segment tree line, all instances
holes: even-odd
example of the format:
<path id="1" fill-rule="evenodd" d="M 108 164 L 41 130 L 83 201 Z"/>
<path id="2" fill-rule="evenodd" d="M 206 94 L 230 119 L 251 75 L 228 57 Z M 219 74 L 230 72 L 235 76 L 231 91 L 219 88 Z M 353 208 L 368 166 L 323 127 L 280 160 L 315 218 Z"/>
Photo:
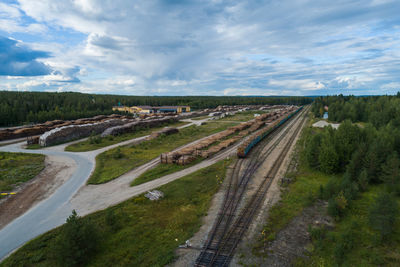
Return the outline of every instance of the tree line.
<path id="1" fill-rule="evenodd" d="M 339 122 L 348 119 L 354 122 L 368 122 L 372 124 L 376 127 L 380 127 L 391 123 L 396 126 L 400 126 L 400 92 L 393 96 L 370 96 L 366 97 L 346 96 L 340 95 L 336 96 L 320 97 L 316 97 L 312 107 L 312 111 L 316 117 L 322 117 L 325 111 L 324 107 L 328 107 L 329 120 Z"/>
<path id="2" fill-rule="evenodd" d="M 325 105 L 329 110 L 329 119 L 342 123 L 337 130 L 329 127 L 323 129 L 306 128 L 303 157 L 310 168 L 329 174 L 337 174 L 325 186 L 320 188 L 320 197 L 328 201 L 328 213 L 339 220 L 346 215 L 353 200 L 357 199 L 361 193 L 367 191 L 372 186 L 380 185 L 386 188 L 377 197 L 374 204 L 370 207 L 368 212 L 370 227 L 378 233 L 381 240 L 387 241 L 395 230 L 395 226 L 399 216 L 398 198 L 400 194 L 400 99 L 399 94 L 395 96 L 363 97 L 332 96 L 319 98 L 313 103 L 312 110 L 314 116 L 319 117 L 323 114 Z M 341 259 L 347 249 L 344 243 L 335 248 L 336 258 Z M 360 121 L 365 123 L 354 123 Z"/>
<path id="3" fill-rule="evenodd" d="M 245 105 L 268 104 L 289 104 L 302 105 L 312 103 L 312 98 L 308 97 L 264 97 L 216 96 L 135 96 L 113 95 L 88 94 L 72 92 L 55 93 L 45 92 L 22 92 L 0 91 L 0 126 L 9 126 L 18 125 L 26 123 L 37 123 L 55 119 L 68 120 L 104 114 L 105 115 L 113 113 L 112 107 L 120 104 L 128 106 L 150 105 L 152 106 L 175 105 L 188 105 L 194 109 L 214 108 L 220 105 Z"/>

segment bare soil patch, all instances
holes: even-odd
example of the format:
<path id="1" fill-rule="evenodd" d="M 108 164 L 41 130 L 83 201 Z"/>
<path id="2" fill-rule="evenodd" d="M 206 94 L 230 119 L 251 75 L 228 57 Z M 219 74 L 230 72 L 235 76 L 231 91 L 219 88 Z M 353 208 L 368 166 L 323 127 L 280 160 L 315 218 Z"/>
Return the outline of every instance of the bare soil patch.
<path id="1" fill-rule="evenodd" d="M 52 156 L 46 156 L 45 163 L 45 168 L 34 178 L 18 187 L 15 191 L 18 194 L 8 196 L 0 201 L 0 229 L 1 229 L 13 220 L 23 214 L 37 203 L 51 195 L 54 191 L 68 179 L 74 171 L 76 164 L 73 160 L 66 157 Z"/>
<path id="2" fill-rule="evenodd" d="M 334 224 L 332 218 L 326 214 L 327 202 L 318 201 L 312 206 L 304 209 L 301 215 L 294 218 L 287 227 L 278 233 L 275 240 L 267 244 L 266 250 L 269 256 L 259 263 L 266 266 L 293 266 L 293 263 L 300 257 L 306 257 L 311 240 L 309 229 L 315 227 L 323 227 L 332 228 Z"/>

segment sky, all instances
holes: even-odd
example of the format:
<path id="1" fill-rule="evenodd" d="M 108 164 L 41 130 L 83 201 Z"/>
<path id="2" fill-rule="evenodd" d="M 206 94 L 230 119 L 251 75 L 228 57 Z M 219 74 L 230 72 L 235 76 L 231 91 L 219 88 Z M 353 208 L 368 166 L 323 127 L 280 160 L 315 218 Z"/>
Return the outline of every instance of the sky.
<path id="1" fill-rule="evenodd" d="M 0 0 L 0 90 L 65 92 L 70 91 L 89 93 L 139 95 L 305 95 L 349 94 L 360 95 L 393 94 L 400 90 L 400 0 L 315 0 L 244 1 L 202 0 L 183 1 L 175 0 L 144 1 L 124 0 Z"/>

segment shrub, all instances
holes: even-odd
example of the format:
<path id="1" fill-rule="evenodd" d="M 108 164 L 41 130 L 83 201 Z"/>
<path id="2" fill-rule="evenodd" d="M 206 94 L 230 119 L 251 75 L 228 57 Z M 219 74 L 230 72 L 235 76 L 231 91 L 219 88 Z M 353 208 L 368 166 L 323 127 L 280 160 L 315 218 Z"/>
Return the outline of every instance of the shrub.
<path id="1" fill-rule="evenodd" d="M 98 144 L 102 142 L 102 138 L 100 136 L 96 135 L 95 135 L 94 131 L 89 138 L 89 143 L 92 144 Z"/>
<path id="2" fill-rule="evenodd" d="M 110 209 L 107 210 L 105 217 L 105 221 L 106 225 L 108 225 L 111 229 L 111 230 L 115 232 L 115 231 L 119 230 L 121 226 L 116 215 L 115 214 L 114 210 L 110 208 Z"/>
<path id="3" fill-rule="evenodd" d="M 113 158 L 118 159 L 123 158 L 124 155 L 123 154 L 121 151 L 120 147 L 118 147 L 113 154 Z"/>
<path id="4" fill-rule="evenodd" d="M 328 203 L 328 211 L 329 215 L 330 215 L 336 219 L 338 219 L 343 215 L 346 208 L 348 204 L 347 200 L 342 191 L 334 198 L 331 198 Z"/>

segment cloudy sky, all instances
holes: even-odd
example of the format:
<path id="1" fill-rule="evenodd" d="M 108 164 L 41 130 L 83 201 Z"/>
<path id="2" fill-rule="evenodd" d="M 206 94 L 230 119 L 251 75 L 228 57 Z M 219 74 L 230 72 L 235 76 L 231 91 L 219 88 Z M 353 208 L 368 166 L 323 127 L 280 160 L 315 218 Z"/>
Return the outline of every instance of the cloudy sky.
<path id="1" fill-rule="evenodd" d="M 245 1 L 201 0 L 183 1 L 175 0 L 143 1 L 121 0 L 0 0 L 0 90 L 59 91 L 70 91 L 138 95 L 312 95 L 341 93 L 346 94 L 392 94 L 400 90 L 400 0 L 314 0 Z"/>

